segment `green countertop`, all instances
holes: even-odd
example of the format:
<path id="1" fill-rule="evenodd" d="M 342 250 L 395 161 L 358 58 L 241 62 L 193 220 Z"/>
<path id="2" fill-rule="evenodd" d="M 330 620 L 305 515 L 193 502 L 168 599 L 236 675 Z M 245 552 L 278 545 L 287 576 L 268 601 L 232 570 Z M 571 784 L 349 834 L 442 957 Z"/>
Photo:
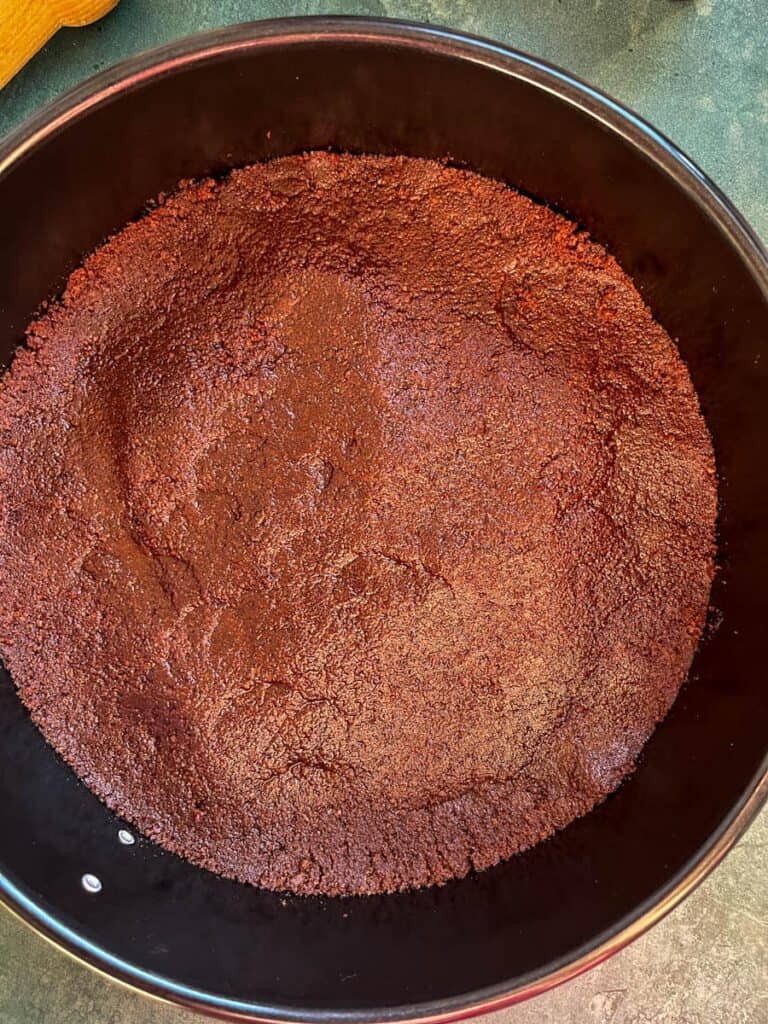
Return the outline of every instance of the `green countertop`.
<path id="1" fill-rule="evenodd" d="M 425 21 L 492 37 L 558 64 L 618 98 L 652 122 L 693 158 L 735 202 L 764 240 L 768 236 L 768 7 L 763 0 L 414 0 L 324 3 L 301 0 L 283 3 L 254 0 L 121 0 L 117 9 L 93 27 L 61 31 L 0 94 L 0 135 L 72 84 L 132 53 L 204 29 L 257 18 L 322 13 L 366 14 Z M 725 862 L 688 901 L 648 934 L 607 963 L 555 991 L 489 1018 L 493 1024 L 766 1024 L 768 1020 L 768 810 L 763 813 Z M 186 1011 L 162 1006 L 102 978 L 53 949 L 7 913 L 0 910 L 0 1024 L 175 1024 L 196 1019 Z"/>

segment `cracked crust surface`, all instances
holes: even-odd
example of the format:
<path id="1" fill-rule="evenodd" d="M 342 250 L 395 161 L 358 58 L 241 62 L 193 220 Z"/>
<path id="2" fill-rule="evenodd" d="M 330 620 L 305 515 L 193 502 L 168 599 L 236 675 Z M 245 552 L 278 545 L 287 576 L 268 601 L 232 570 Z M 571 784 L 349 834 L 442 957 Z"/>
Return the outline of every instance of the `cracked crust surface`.
<path id="1" fill-rule="evenodd" d="M 304 893 L 370 893 L 438 883 L 490 865 L 541 840 L 591 808 L 617 786 L 678 691 L 701 633 L 713 569 L 716 486 L 710 441 L 688 375 L 674 347 L 614 260 L 561 217 L 493 181 L 426 161 L 313 153 L 235 171 L 225 181 L 188 184 L 100 248 L 71 276 L 62 299 L 29 328 L 27 344 L 0 385 L 0 647 L 21 695 L 44 734 L 94 792 L 159 843 L 214 871 L 264 886 Z"/>

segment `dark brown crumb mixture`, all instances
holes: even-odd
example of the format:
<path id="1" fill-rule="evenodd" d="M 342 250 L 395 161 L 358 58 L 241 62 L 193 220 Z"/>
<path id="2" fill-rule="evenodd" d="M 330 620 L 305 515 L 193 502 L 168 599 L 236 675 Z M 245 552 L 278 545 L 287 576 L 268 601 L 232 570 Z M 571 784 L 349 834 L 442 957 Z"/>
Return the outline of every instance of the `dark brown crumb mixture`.
<path id="1" fill-rule="evenodd" d="M 0 387 L 0 650 L 23 698 L 43 733 L 95 793 L 160 844 L 226 876 L 297 893 L 372 893 L 443 882 L 526 849 L 591 809 L 619 784 L 678 691 L 701 633 L 713 570 L 716 482 L 710 442 L 685 365 L 616 262 L 562 217 L 489 180 L 424 160 L 308 154 L 234 172 L 222 183 L 189 184 L 98 250 L 71 276 L 62 300 L 36 322 Z"/>

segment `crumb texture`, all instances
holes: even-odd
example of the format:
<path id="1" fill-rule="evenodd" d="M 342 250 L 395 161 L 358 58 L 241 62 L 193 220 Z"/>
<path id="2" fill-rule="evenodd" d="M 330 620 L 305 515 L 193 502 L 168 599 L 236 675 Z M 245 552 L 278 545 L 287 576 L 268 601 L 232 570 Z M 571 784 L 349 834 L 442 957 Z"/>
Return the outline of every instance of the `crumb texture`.
<path id="1" fill-rule="evenodd" d="M 0 385 L 0 648 L 22 699 L 46 737 L 96 794 L 159 843 L 207 868 L 254 884 L 301 893 L 372 893 L 445 882 L 531 846 L 592 808 L 618 785 L 678 693 L 701 633 L 713 570 L 716 483 L 711 445 L 687 372 L 673 344 L 614 260 L 565 219 L 491 180 L 424 160 L 309 154 L 235 171 L 224 181 L 187 184 L 98 249 L 70 278 L 62 299 L 37 320 Z"/>

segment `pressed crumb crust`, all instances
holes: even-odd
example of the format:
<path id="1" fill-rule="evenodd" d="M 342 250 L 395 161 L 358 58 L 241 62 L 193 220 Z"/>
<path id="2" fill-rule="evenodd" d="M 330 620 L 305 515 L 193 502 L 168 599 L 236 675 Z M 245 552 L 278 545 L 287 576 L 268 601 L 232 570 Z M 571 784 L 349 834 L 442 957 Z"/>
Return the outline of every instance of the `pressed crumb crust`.
<path id="1" fill-rule="evenodd" d="M 214 871 L 262 886 L 301 893 L 373 893 L 439 883 L 487 867 L 543 839 L 594 807 L 630 772 L 641 748 L 678 693 L 701 633 L 713 571 L 716 482 L 711 444 L 688 374 L 672 342 L 614 260 L 564 218 L 493 181 L 425 160 L 310 153 L 232 172 L 224 182 L 189 183 L 98 249 L 70 278 L 62 299 L 35 322 L 0 387 L 0 649 L 24 702 L 46 737 L 96 794 L 160 844 Z"/>

